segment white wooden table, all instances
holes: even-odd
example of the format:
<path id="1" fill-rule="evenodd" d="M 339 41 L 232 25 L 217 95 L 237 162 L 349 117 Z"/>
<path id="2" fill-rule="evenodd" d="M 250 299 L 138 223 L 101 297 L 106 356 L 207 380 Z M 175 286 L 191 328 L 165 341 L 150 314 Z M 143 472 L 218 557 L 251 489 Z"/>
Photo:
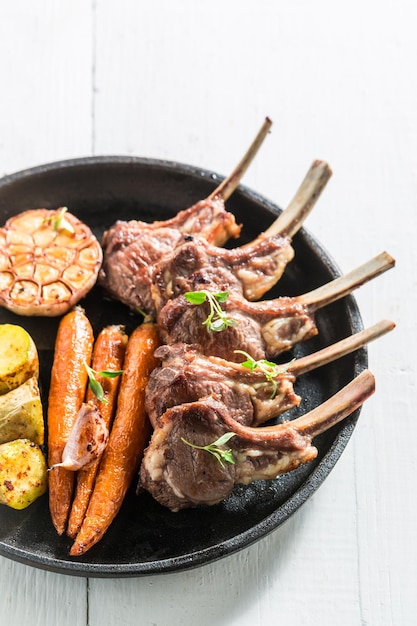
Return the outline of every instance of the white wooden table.
<path id="1" fill-rule="evenodd" d="M 118 154 L 163 158 L 193 164 L 227 174 L 267 114 L 274 120 L 273 130 L 243 182 L 283 207 L 288 201 L 313 158 L 327 159 L 335 171 L 307 226 L 346 272 L 386 248 L 397 260 L 397 268 L 356 293 L 365 326 L 387 317 L 397 322 L 397 330 L 369 347 L 369 364 L 377 379 L 377 394 L 365 405 L 353 437 L 338 464 L 321 488 L 286 524 L 253 546 L 223 560 L 183 573 L 128 579 L 89 579 L 50 573 L 0 558 L 0 625 L 78 626 L 218 624 L 258 626 L 275 623 L 330 626 L 405 626 L 417 623 L 416 404 L 416 318 L 417 296 L 416 262 L 417 150 L 417 5 L 414 0 L 353 0 L 342 5 L 328 0 L 281 2 L 263 0 L 251 1 L 133 0 L 37 0 L 0 2 L 0 175 L 51 161 L 80 156 Z"/>

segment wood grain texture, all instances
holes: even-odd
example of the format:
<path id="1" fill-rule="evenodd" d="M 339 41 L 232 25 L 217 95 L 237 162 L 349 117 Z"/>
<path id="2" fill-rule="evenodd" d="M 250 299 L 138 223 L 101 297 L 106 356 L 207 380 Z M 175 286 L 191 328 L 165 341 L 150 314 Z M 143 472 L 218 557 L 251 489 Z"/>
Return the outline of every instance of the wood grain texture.
<path id="1" fill-rule="evenodd" d="M 91 6 L 82 0 L 66 1 L 58 4 L 50 0 L 35 5 L 27 0 L 20 0 L 15 3 L 0 3 L 0 64 L 2 79 L 2 95 L 0 123 L 0 174 L 4 175 L 18 170 L 63 158 L 82 156 L 91 152 L 92 138 L 92 101 L 93 95 L 91 81 L 93 57 L 93 27 Z"/>
<path id="2" fill-rule="evenodd" d="M 0 582 L 3 594 L 0 624 L 103 626 L 116 624 L 171 625 L 181 624 L 259 626 L 270 623 L 330 626 L 410 626 L 415 623 L 417 564 L 415 475 L 417 462 L 413 446 L 417 433 L 415 413 L 417 335 L 415 317 L 417 301 L 416 260 L 417 148 L 416 3 L 412 0 L 356 0 L 344 5 L 325 0 L 278 3 L 271 0 L 196 3 L 191 0 L 147 2 L 131 0 L 20 1 L 0 4 L 0 61 L 3 79 L 0 106 L 0 174 L 60 158 L 93 154 L 125 154 L 178 160 L 227 174 L 239 159 L 266 114 L 274 120 L 273 130 L 244 179 L 245 184 L 285 207 L 315 157 L 329 161 L 335 173 L 306 224 L 345 272 L 385 249 L 397 259 L 397 268 L 356 292 L 366 327 L 385 317 L 395 320 L 398 329 L 369 347 L 369 363 L 377 382 L 377 393 L 364 407 L 353 437 L 339 463 L 313 498 L 281 528 L 255 545 L 224 560 L 185 573 L 121 580 L 87 580 L 41 572 L 0 558 Z"/>

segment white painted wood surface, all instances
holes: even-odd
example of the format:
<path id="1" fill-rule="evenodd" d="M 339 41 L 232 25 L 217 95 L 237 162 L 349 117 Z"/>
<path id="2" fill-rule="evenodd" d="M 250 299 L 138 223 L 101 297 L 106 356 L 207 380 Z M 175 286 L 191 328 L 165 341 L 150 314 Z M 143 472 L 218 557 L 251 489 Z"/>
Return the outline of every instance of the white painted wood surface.
<path id="1" fill-rule="evenodd" d="M 132 0 L 18 0 L 0 3 L 0 175 L 58 159 L 95 154 L 124 154 L 171 159 L 199 165 L 224 174 L 234 165 L 266 114 L 274 120 L 273 131 L 243 182 L 284 207 L 314 157 L 331 163 L 335 174 L 307 225 L 345 271 L 385 249 L 397 259 L 397 268 L 359 291 L 357 297 L 366 326 L 387 317 L 399 324 L 393 334 L 370 346 L 370 367 L 377 377 L 378 393 L 366 404 L 351 442 L 330 477 L 305 506 L 280 529 L 250 548 L 221 561 L 184 573 L 119 580 L 84 579 L 49 573 L 0 558 L 0 625 L 19 623 L 29 626 L 73 626 L 221 624 L 258 626 L 277 623 L 330 626 L 408 626 L 416 623 L 417 598 L 416 425 L 417 282 L 416 278 L 417 138 L 417 5 L 414 0 L 355 0 L 342 4 L 328 0 L 280 2 L 269 0 L 154 1 Z"/>

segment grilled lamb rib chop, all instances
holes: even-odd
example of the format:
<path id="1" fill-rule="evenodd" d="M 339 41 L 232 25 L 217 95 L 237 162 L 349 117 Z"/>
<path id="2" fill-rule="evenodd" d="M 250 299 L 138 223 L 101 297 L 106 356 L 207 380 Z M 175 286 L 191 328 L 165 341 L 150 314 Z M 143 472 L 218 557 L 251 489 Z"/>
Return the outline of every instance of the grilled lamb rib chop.
<path id="1" fill-rule="evenodd" d="M 310 443 L 314 437 L 328 429 L 355 411 L 375 390 L 374 376 L 366 369 L 352 382 L 321 405 L 298 419 L 270 427 L 252 428 L 238 423 L 232 418 L 226 405 L 211 395 L 198 401 L 173 407 L 165 412 L 152 436 L 150 444 L 145 452 L 140 472 L 140 484 L 161 504 L 174 511 L 200 505 L 213 505 L 222 501 L 231 493 L 235 484 L 248 484 L 257 480 L 270 480 L 314 459 L 319 451 Z M 235 434 L 227 443 L 234 462 L 221 462 L 207 451 L 193 446 L 210 446 L 221 436 L 229 432 Z"/>
<path id="2" fill-rule="evenodd" d="M 165 288 L 158 264 L 186 241 L 190 235 L 208 243 L 205 262 L 215 263 L 220 272 L 231 270 L 230 280 L 244 279 L 247 285 L 246 296 L 250 299 L 258 298 L 277 282 L 294 253 L 291 246 L 291 237 L 297 232 L 312 209 L 332 173 L 328 165 L 321 161 L 314 161 L 294 197 L 286 209 L 265 232 L 258 236 L 255 241 L 231 252 L 220 248 L 230 236 L 238 237 L 240 230 L 224 208 L 224 203 L 236 187 L 254 154 L 270 127 L 265 123 L 253 145 L 238 167 L 207 199 L 180 213 L 170 220 L 149 224 L 137 221 L 117 222 L 104 234 L 102 242 L 104 254 L 103 264 L 99 274 L 99 282 L 111 296 L 121 301 L 131 308 L 153 313 L 156 308 L 152 297 L 157 297 L 157 306 L 161 306 L 163 300 L 168 297 L 169 285 Z M 160 272 L 159 285 L 163 292 L 152 294 L 155 269 Z M 247 259 L 249 263 L 247 269 L 243 265 Z"/>
<path id="3" fill-rule="evenodd" d="M 131 308 L 153 312 L 153 303 L 150 295 L 151 273 L 154 264 L 163 256 L 174 249 L 184 234 L 197 234 L 211 243 L 221 246 L 231 237 L 238 237 L 241 229 L 236 223 L 233 215 L 225 210 L 225 203 L 236 188 L 269 131 L 272 123 L 267 117 L 261 128 L 245 155 L 233 171 L 207 198 L 180 212 L 171 219 L 149 223 L 135 220 L 127 221 L 118 221 L 103 234 L 102 244 L 104 256 L 98 280 L 111 296 L 121 301 Z"/>
<path id="4" fill-rule="evenodd" d="M 283 272 L 288 262 L 292 260 L 294 253 L 289 238 L 276 235 L 270 238 L 261 240 L 251 247 L 238 247 L 230 250 L 212 246 L 203 240 L 186 235 L 178 244 L 174 252 L 165 256 L 160 262 L 155 265 L 151 290 L 156 311 L 160 310 L 167 301 L 191 290 L 196 275 L 203 276 L 207 268 L 221 291 L 237 291 L 249 300 L 257 300 L 276 284 Z"/>
<path id="5" fill-rule="evenodd" d="M 166 301 L 190 290 L 189 286 L 195 279 L 194 275 L 203 276 L 206 269 L 216 274 L 216 282 L 224 290 L 236 289 L 246 298 L 252 301 L 260 298 L 279 281 L 287 264 L 294 258 L 294 251 L 291 245 L 291 238 L 303 224 L 305 218 L 311 211 L 331 175 L 331 170 L 325 162 L 314 161 L 293 199 L 286 209 L 267 230 L 250 243 L 230 250 L 211 245 L 203 239 L 186 235 L 179 239 L 174 250 L 163 255 L 160 261 L 156 263 L 152 275 L 152 283 L 151 290 L 157 312 Z"/>
<path id="6" fill-rule="evenodd" d="M 388 253 L 384 252 L 346 275 L 337 278 L 325 285 L 303 295 L 294 297 L 283 297 L 257 302 L 249 302 L 236 292 L 231 292 L 223 307 L 228 317 L 236 323 L 219 332 L 208 332 L 204 323 L 207 319 L 208 311 L 206 304 L 198 306 L 191 303 L 182 295 L 167 301 L 158 313 L 158 323 L 162 342 L 167 344 L 176 343 L 199 344 L 203 353 L 233 361 L 240 361 L 235 353 L 237 349 L 247 352 L 256 360 L 265 359 L 274 359 L 277 355 L 290 349 L 296 343 L 305 341 L 318 333 L 314 318 L 317 310 L 347 295 L 363 284 L 391 268 L 396 263 Z M 216 273 L 207 268 L 204 272 L 198 272 L 193 275 L 196 284 L 190 285 L 193 291 L 209 290 L 213 293 L 220 291 Z"/>
<path id="7" fill-rule="evenodd" d="M 274 370 L 266 365 L 266 371 L 273 375 L 272 379 L 266 376 L 261 364 L 252 369 L 248 369 L 240 364 L 219 358 L 201 354 L 198 346 L 184 344 L 162 345 L 156 351 L 154 355 L 162 360 L 162 366 L 157 368 L 152 372 L 146 391 L 146 410 L 154 428 L 165 411 L 174 406 L 196 401 L 213 394 L 227 406 L 231 416 L 237 421 L 249 426 L 256 426 L 298 405 L 301 399 L 295 392 L 293 387 L 296 377 L 336 360 L 362 347 L 393 329 L 396 325 L 390 321 L 384 320 L 371 327 L 346 338 L 317 352 L 277 366 Z"/>

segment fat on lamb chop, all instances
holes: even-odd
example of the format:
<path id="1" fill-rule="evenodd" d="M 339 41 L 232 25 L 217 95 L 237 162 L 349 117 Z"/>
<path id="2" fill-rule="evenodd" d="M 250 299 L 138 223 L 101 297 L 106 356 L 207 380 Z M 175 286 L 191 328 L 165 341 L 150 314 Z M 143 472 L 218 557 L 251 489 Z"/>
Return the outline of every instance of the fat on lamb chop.
<path id="1" fill-rule="evenodd" d="M 203 353 L 233 361 L 243 360 L 235 351 L 242 350 L 256 360 L 276 358 L 280 354 L 292 348 L 295 344 L 309 339 L 319 333 L 315 321 L 315 314 L 319 309 L 348 295 L 355 289 L 393 267 L 396 261 L 387 253 L 383 252 L 349 273 L 305 294 L 294 297 L 284 297 L 256 302 L 251 302 L 242 297 L 238 292 L 232 291 L 222 305 L 217 304 L 223 317 L 218 317 L 220 332 L 211 331 L 206 322 L 211 319 L 212 306 L 216 292 L 223 291 L 217 281 L 217 274 L 208 268 L 193 275 L 192 293 L 204 290 L 207 300 L 198 306 L 187 299 L 187 294 L 168 300 L 158 313 L 157 319 L 162 342 L 168 344 L 177 343 L 198 344 Z"/>
<path id="2" fill-rule="evenodd" d="M 231 416 L 237 421 L 250 426 L 257 426 L 300 404 L 301 397 L 294 392 L 294 384 L 297 377 L 327 364 L 355 351 L 392 330 L 396 326 L 392 321 L 383 320 L 369 328 L 356 333 L 316 352 L 282 364 L 271 366 L 264 362 L 252 363 L 252 367 L 246 367 L 240 364 L 216 357 L 203 355 L 200 351 L 199 346 L 183 344 L 162 345 L 155 351 L 155 356 L 162 360 L 161 367 L 154 368 L 147 386 L 146 395 L 146 410 L 153 427 L 157 427 L 159 419 L 170 407 L 196 401 L 213 394 L 227 406 Z"/>
<path id="3" fill-rule="evenodd" d="M 250 243 L 231 249 L 225 249 L 211 244 L 199 236 L 183 235 L 172 252 L 166 254 L 154 265 L 151 289 L 156 311 L 162 307 L 166 301 L 190 290 L 190 285 L 198 274 L 204 281 L 204 272 L 208 269 L 223 290 L 237 289 L 246 299 L 251 301 L 259 299 L 279 281 L 287 265 L 294 258 L 294 251 L 291 244 L 291 240 L 313 208 L 332 173 L 327 163 L 316 159 L 311 166 L 292 200 L 288 206 L 268 229 Z"/>
<path id="4" fill-rule="evenodd" d="M 258 480 L 272 480 L 282 473 L 291 471 L 315 458 L 319 451 L 312 444 L 312 439 L 350 415 L 374 393 L 375 387 L 374 377 L 369 370 L 365 370 L 349 384 L 321 405 L 299 418 L 273 426 L 255 428 L 243 425 L 233 419 L 227 406 L 212 395 L 195 402 L 179 405 L 167 410 L 160 419 L 144 455 L 140 471 L 140 487 L 146 489 L 162 505 L 173 511 L 203 505 L 214 505 L 228 497 L 236 484 L 249 484 Z M 227 442 L 227 460 L 223 461 L 224 446 L 216 445 L 217 441 L 228 433 L 232 436 Z M 217 452 L 217 456 L 210 454 L 209 450 Z"/>
<path id="5" fill-rule="evenodd" d="M 225 203 L 236 188 L 267 135 L 272 124 L 270 119 L 266 118 L 250 147 L 233 171 L 207 198 L 180 212 L 171 219 L 149 223 L 136 220 L 124 221 L 119 220 L 105 232 L 102 239 L 103 261 L 98 277 L 98 281 L 112 297 L 119 300 L 134 310 L 153 311 L 153 303 L 150 293 L 152 267 L 157 261 L 176 247 L 184 234 L 197 234 L 211 243 L 220 246 L 230 238 L 239 236 L 241 227 L 236 224 L 234 216 L 225 209 Z"/>

